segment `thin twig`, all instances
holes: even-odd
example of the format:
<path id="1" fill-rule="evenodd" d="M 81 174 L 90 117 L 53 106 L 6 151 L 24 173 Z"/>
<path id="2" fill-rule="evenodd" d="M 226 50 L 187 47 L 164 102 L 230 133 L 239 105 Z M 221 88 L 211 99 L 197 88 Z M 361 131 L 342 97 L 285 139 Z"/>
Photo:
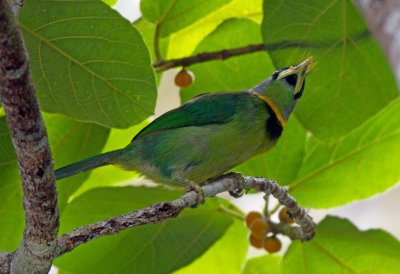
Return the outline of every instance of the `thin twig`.
<path id="1" fill-rule="evenodd" d="M 154 64 L 155 71 L 163 71 L 175 67 L 181 67 L 179 66 L 186 67 L 195 64 L 208 61 L 215 60 L 224 60 L 233 57 L 260 51 L 265 51 L 265 44 L 255 44 L 253 45 L 249 45 L 242 47 L 230 49 L 221 50 L 221 51 L 201 53 L 193 56 L 183 58 L 166 60 L 161 60 Z"/>
<path id="2" fill-rule="evenodd" d="M 53 255 L 57 244 L 57 236 L 59 224 L 59 217 L 57 203 L 57 193 L 53 168 L 53 162 L 47 137 L 46 129 L 43 121 L 35 94 L 35 89 L 30 79 L 27 55 L 11 8 L 7 0 L 0 0 L 0 98 L 7 120 L 19 165 L 19 169 L 22 179 L 23 203 L 25 214 L 25 226 L 24 235 L 20 247 L 12 256 L 12 261 L 7 255 L 8 271 L 15 273 L 47 273 L 51 267 Z"/>
<path id="3" fill-rule="evenodd" d="M 256 52 L 265 51 L 271 52 L 289 48 L 298 48 L 311 49 L 328 48 L 335 44 L 340 45 L 340 43 L 344 43 L 347 41 L 329 40 L 325 39 L 320 41 L 312 41 L 294 40 L 282 41 L 274 43 L 260 44 L 253 44 L 231 49 L 226 49 L 213 52 L 205 52 L 192 56 L 167 60 L 158 60 L 153 66 L 158 73 L 175 67 L 188 67 L 188 66 L 204 62 L 216 60 L 224 60 L 233 57 Z M 354 34 L 349 37 L 352 41 L 359 41 L 368 37 L 369 37 L 369 30 L 363 30 Z"/>
<path id="4" fill-rule="evenodd" d="M 158 223 L 178 216 L 183 209 L 196 205 L 198 197 L 198 192 L 192 191 L 183 195 L 174 201 L 154 204 L 143 209 L 77 228 L 59 238 L 56 257 L 74 249 L 78 246 L 92 240 L 102 236 L 116 234 L 125 229 L 141 225 Z M 245 177 L 237 173 L 230 173 L 217 178 L 202 188 L 205 197 L 212 197 L 222 192 L 240 189 L 254 189 L 274 196 L 283 205 L 287 207 L 289 212 L 293 218 L 300 226 L 288 228 L 290 231 L 289 237 L 303 241 L 311 239 L 314 235 L 316 226 L 311 217 L 307 215 L 305 210 L 298 205 L 294 198 L 289 195 L 286 189 L 278 185 L 273 181 L 261 178 Z"/>

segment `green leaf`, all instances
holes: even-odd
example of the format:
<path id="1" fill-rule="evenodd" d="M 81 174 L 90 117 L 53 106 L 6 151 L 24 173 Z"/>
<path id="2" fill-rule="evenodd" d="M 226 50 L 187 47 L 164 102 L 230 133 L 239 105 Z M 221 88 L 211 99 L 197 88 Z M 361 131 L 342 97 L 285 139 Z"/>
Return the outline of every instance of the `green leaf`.
<path id="1" fill-rule="evenodd" d="M 81 273 L 169 273 L 187 264 L 202 254 L 216 241 L 221 237 L 233 222 L 231 218 L 217 210 L 218 200 L 214 198 L 207 200 L 206 205 L 193 210 L 189 209 L 184 212 L 177 218 L 159 224 L 142 226 L 126 230 L 116 235 L 104 237 L 92 241 L 57 259 L 54 264 L 64 272 Z M 181 195 L 182 191 L 169 191 L 164 188 L 125 187 L 121 188 L 105 188 L 92 190 L 73 200 L 61 217 L 61 225 L 60 232 L 64 233 L 78 226 L 101 220 L 113 216 L 140 209 L 156 202 L 172 200 Z"/>
<path id="2" fill-rule="evenodd" d="M 271 255 L 264 255 L 266 256 L 262 256 L 251 259 L 247 261 L 243 271 L 242 273 L 245 274 L 280 274 L 281 272 L 281 263 L 280 265 L 281 258 L 277 256 Z M 296 273 L 298 272 L 294 272 L 292 273 Z"/>
<path id="3" fill-rule="evenodd" d="M 248 242 L 247 238 L 248 230 L 243 224 L 243 221 L 236 220 L 233 224 L 226 232 L 224 236 L 220 239 L 193 263 L 173 273 L 176 274 L 208 273 L 222 273 L 237 274 L 241 273 L 242 265 L 246 257 L 248 246 Z"/>
<path id="4" fill-rule="evenodd" d="M 153 113 L 155 104 L 156 92 L 155 78 L 148 51 L 139 32 L 126 20 L 104 3 L 92 0 L 86 1 L 50 1 L 27 1 L 20 14 L 20 24 L 30 56 L 30 67 L 41 105 L 46 112 L 59 113 L 81 120 L 92 122 L 109 127 L 126 128 L 140 122 Z"/>
<path id="5" fill-rule="evenodd" d="M 22 206 L 22 192 L 20 179 L 16 157 L 5 119 L 5 117 L 0 117 L 0 176 L 1 180 L 0 189 L 0 236 L 0 250 L 11 250 L 18 247 L 23 232 L 24 222 L 24 216 Z M 106 141 L 109 133 L 109 129 L 89 123 L 84 123 L 58 115 L 50 114 L 44 114 L 44 118 L 49 138 L 50 145 L 55 162 L 55 168 L 60 167 L 90 156 L 100 153 L 100 152 Z M 57 182 L 59 209 L 63 210 L 70 196 L 83 181 L 88 177 L 87 172 L 79 175 Z"/>
<path id="6" fill-rule="evenodd" d="M 117 3 L 118 0 L 101 0 L 104 2 L 108 5 L 112 7 L 113 6 Z"/>
<path id="7" fill-rule="evenodd" d="M 308 77 L 305 92 L 296 109 L 296 114 L 302 124 L 315 135 L 326 142 L 332 143 L 353 130 L 398 96 L 396 85 L 390 68 L 381 50 L 369 33 L 363 19 L 351 1 L 313 0 L 307 1 L 285 0 L 264 1 L 264 20 L 262 26 L 263 38 L 274 64 L 278 67 L 288 66 L 296 63 L 309 56 L 313 56 L 316 66 Z"/>
<path id="8" fill-rule="evenodd" d="M 320 144 L 311 146 L 312 150 L 307 155 L 296 179 L 289 187 L 290 192 L 304 207 L 325 208 L 341 205 L 351 201 L 366 198 L 383 191 L 397 183 L 400 179 L 400 99 L 397 99 L 340 142 L 333 146 L 328 148 Z"/>
<path id="9" fill-rule="evenodd" d="M 219 60 L 208 62 L 206 64 L 197 64 L 190 67 L 195 77 L 195 82 L 188 88 L 181 90 L 181 95 L 182 101 L 186 101 L 194 96 L 205 92 L 218 91 L 244 90 L 250 88 L 268 77 L 274 70 L 266 52 L 258 52 L 242 56 L 228 59 L 224 61 Z M 244 46 L 250 44 L 256 44 L 261 42 L 260 30 L 260 26 L 254 22 L 247 19 L 235 19 L 227 20 L 201 42 L 194 53 L 194 54 L 202 52 L 214 51 Z"/>
<path id="10" fill-rule="evenodd" d="M 24 214 L 22 206 L 22 192 L 15 151 L 13 146 L 5 117 L 0 117 L 0 199 L 0 250 L 7 251 L 12 251 L 18 247 L 23 234 L 24 220 Z"/>
<path id="11" fill-rule="evenodd" d="M 189 1 L 185 0 L 141 0 L 141 10 L 145 19 L 159 25 L 161 37 L 164 37 L 189 25 L 217 9 L 230 2 L 233 0 L 193 0 Z"/>
<path id="12" fill-rule="evenodd" d="M 228 4 L 200 19 L 189 26 L 176 32 L 169 36 L 170 37 L 168 51 L 168 58 L 179 58 L 187 56 L 190 56 L 200 42 L 209 34 L 213 31 L 223 22 L 228 19 L 236 17 L 237 18 L 243 18 L 250 19 L 259 24 L 262 22 L 262 0 L 254 0 L 250 1 L 246 0 L 233 0 Z"/>
<path id="13" fill-rule="evenodd" d="M 316 236 L 311 242 L 302 243 L 294 240 L 283 258 L 282 267 L 282 273 L 287 274 L 296 273 L 300 274 L 327 273 L 371 273 L 388 274 L 397 273 L 400 268 L 400 262 L 399 258 L 400 250 L 400 242 L 383 230 L 376 230 L 360 231 L 352 224 L 347 220 L 334 217 L 326 217 L 318 226 Z"/>
<path id="14" fill-rule="evenodd" d="M 94 169 L 90 174 L 89 177 L 74 194 L 72 198 L 76 197 L 89 190 L 94 188 L 110 186 L 114 186 L 125 182 L 125 183 L 139 177 L 139 173 L 133 171 L 121 169 L 122 168 L 112 165 Z M 150 122 L 147 120 L 142 123 L 131 128 L 122 130 L 116 129 L 111 130 L 107 141 L 104 147 L 101 152 L 107 152 L 122 148 L 130 143 L 134 136 Z"/>
<path id="15" fill-rule="evenodd" d="M 44 117 L 49 136 L 49 140 L 55 163 L 55 169 L 57 169 L 70 164 L 98 154 L 101 152 L 106 142 L 109 135 L 109 129 L 93 124 L 80 122 L 63 116 L 52 114 L 44 114 Z M 67 202 L 70 197 L 89 176 L 89 172 L 81 173 L 69 178 L 64 179 L 57 182 L 57 187 L 59 196 L 58 199 L 60 211 L 62 211 Z"/>
<path id="16" fill-rule="evenodd" d="M 281 185 L 286 185 L 292 183 L 294 179 L 295 179 L 302 164 L 305 153 L 306 137 L 307 133 L 295 117 L 291 117 L 288 122 L 286 127 L 283 132 L 283 133 L 276 146 L 269 151 L 263 154 L 254 157 L 243 164 L 235 168 L 235 170 L 247 175 L 267 178 L 276 180 Z"/>

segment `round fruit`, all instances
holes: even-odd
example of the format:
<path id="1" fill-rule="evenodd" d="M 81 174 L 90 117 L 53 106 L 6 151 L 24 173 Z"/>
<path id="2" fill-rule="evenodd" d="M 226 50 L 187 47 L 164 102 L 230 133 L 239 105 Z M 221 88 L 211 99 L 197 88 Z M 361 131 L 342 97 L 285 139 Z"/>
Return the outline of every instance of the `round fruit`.
<path id="1" fill-rule="evenodd" d="M 266 237 L 263 242 L 263 244 L 264 248 L 267 252 L 272 253 L 278 252 L 281 248 L 281 244 L 282 245 L 280 240 L 274 236 L 270 237 Z"/>
<path id="2" fill-rule="evenodd" d="M 246 216 L 245 220 L 247 227 L 251 228 L 250 227 L 251 225 L 254 220 L 259 219 L 263 219 L 263 215 L 261 213 L 254 211 L 249 212 Z"/>
<path id="3" fill-rule="evenodd" d="M 294 223 L 294 221 L 289 215 L 286 207 L 284 207 L 280 210 L 279 215 L 279 217 L 280 221 L 286 224 L 290 224 Z"/>
<path id="4" fill-rule="evenodd" d="M 255 237 L 259 239 L 263 239 L 269 231 L 270 229 L 269 225 L 268 225 L 264 219 L 256 219 L 251 223 L 250 228 L 251 231 L 254 236 Z"/>
<path id="5" fill-rule="evenodd" d="M 175 83 L 178 87 L 185 88 L 189 86 L 190 86 L 193 81 L 193 78 L 191 73 L 185 69 L 184 68 L 180 71 L 179 71 L 175 77 Z"/>
<path id="6" fill-rule="evenodd" d="M 250 234 L 249 239 L 249 241 L 251 245 L 252 246 L 256 248 L 262 248 L 263 246 L 263 239 L 259 239 L 257 238 L 252 234 Z"/>

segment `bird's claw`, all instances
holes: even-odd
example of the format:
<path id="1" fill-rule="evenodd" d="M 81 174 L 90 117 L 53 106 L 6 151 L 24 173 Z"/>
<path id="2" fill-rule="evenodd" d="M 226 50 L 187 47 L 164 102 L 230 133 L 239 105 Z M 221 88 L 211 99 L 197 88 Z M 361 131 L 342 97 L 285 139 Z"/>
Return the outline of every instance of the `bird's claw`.
<path id="1" fill-rule="evenodd" d="M 199 205 L 204 204 L 205 200 L 204 192 L 202 188 L 202 187 L 197 184 L 193 182 L 191 182 L 187 185 L 186 189 L 186 193 L 192 191 L 196 192 L 197 194 L 197 198 L 196 203 L 190 208 L 197 208 Z"/>
<path id="2" fill-rule="evenodd" d="M 232 197 L 237 198 L 238 198 L 242 197 L 244 193 L 244 189 L 240 188 L 232 191 L 229 191 L 229 193 Z"/>

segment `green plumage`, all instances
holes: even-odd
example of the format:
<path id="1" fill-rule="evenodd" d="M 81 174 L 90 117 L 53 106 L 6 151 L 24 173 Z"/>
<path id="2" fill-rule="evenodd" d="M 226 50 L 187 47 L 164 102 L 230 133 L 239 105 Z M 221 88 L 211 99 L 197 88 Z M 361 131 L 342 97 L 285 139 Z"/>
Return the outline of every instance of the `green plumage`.
<path id="1" fill-rule="evenodd" d="M 211 93 L 198 96 L 180 107 L 166 113 L 151 123 L 135 136 L 130 144 L 123 149 L 95 156 L 60 169 L 56 171 L 57 180 L 93 168 L 110 164 L 117 165 L 124 169 L 138 171 L 145 176 L 159 183 L 177 185 L 184 185 L 190 182 L 201 183 L 213 177 L 220 175 L 257 154 L 268 150 L 275 144 L 279 137 L 283 127 L 278 117 L 288 118 L 298 98 L 295 98 L 294 85 L 285 78 L 276 81 L 276 73 L 268 79 L 249 91 Z M 264 98 L 266 97 L 275 102 L 273 108 Z"/>

